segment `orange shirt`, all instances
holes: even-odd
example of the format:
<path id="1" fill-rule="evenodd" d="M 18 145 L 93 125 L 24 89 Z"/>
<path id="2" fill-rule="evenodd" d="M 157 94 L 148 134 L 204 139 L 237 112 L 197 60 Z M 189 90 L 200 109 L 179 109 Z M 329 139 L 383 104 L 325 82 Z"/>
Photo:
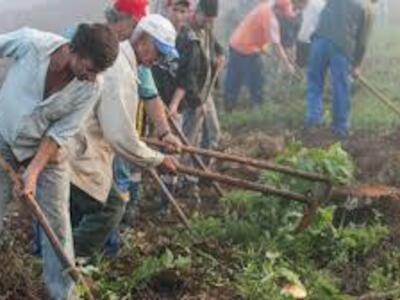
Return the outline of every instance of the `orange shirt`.
<path id="1" fill-rule="evenodd" d="M 230 45 L 233 49 L 242 54 L 248 55 L 260 53 L 264 47 L 272 42 L 271 39 L 274 39 L 271 34 L 271 24 L 275 18 L 275 17 L 270 7 L 270 5 L 266 2 L 260 4 L 249 13 L 235 31 L 232 36 L 230 41 Z"/>

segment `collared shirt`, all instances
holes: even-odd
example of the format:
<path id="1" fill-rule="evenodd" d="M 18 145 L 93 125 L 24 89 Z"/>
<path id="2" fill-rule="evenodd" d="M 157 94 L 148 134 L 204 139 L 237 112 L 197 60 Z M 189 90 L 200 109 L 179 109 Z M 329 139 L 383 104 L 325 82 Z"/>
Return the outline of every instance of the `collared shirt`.
<path id="1" fill-rule="evenodd" d="M 112 183 L 112 163 L 116 152 L 127 159 L 143 167 L 154 167 L 159 165 L 164 158 L 162 154 L 147 147 L 140 139 L 136 130 L 136 115 L 139 102 L 138 87 L 137 66 L 135 54 L 129 42 L 122 42 L 120 46 L 120 52 L 114 65 L 104 73 L 104 86 L 100 100 L 81 131 L 74 138 L 69 148 L 70 152 L 70 163 L 72 175 L 72 183 L 97 200 L 103 202 L 107 199 Z"/>
<path id="2" fill-rule="evenodd" d="M 305 43 L 311 43 L 311 38 L 315 31 L 317 27 L 319 21 L 320 15 L 326 3 L 322 0 L 310 0 L 307 5 L 302 14 L 303 16 L 302 24 L 298 36 L 298 41 Z"/>
<path id="3" fill-rule="evenodd" d="M 8 144 L 19 161 L 23 161 L 34 156 L 44 135 L 50 137 L 60 146 L 65 146 L 69 138 L 77 133 L 84 120 L 93 108 L 99 96 L 99 82 L 93 83 L 73 79 L 66 87 L 43 100 L 45 89 L 47 72 L 52 53 L 67 42 L 63 37 L 53 34 L 26 28 L 6 34 L 0 35 L 0 58 L 8 57 L 15 60 L 9 70 L 0 92 L 0 133 Z"/>

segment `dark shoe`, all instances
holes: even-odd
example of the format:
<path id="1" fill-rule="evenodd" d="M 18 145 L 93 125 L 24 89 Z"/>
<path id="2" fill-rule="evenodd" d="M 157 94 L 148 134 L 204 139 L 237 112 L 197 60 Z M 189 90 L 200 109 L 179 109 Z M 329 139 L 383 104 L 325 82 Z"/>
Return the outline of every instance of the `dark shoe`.
<path id="1" fill-rule="evenodd" d="M 118 229 L 115 229 L 110 235 L 104 247 L 104 253 L 106 257 L 111 258 L 116 258 L 119 253 L 121 246 L 121 238 L 120 233 Z"/>
<path id="2" fill-rule="evenodd" d="M 160 193 L 160 209 L 159 214 L 164 217 L 168 215 L 169 213 L 169 202 L 170 202 L 167 195 L 162 191 Z M 170 193 L 173 195 L 174 195 L 177 188 L 176 184 L 165 184 L 165 185 Z"/>
<path id="3" fill-rule="evenodd" d="M 139 206 L 134 204 L 128 203 L 126 210 L 123 217 L 123 223 L 131 227 L 133 227 L 137 224 L 136 223 L 139 213 Z"/>

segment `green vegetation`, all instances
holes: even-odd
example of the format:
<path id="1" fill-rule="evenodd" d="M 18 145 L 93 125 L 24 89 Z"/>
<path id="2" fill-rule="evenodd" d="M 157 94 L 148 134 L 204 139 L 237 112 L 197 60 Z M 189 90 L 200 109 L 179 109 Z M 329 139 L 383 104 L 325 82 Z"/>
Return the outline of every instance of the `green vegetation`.
<path id="1" fill-rule="evenodd" d="M 273 72 L 269 71 L 266 75 L 266 84 L 265 103 L 261 108 L 254 111 L 244 110 L 239 110 L 231 114 L 222 116 L 224 127 L 230 131 L 252 128 L 274 128 L 278 127 L 291 130 L 295 130 L 303 126 L 305 106 L 306 80 L 300 81 L 295 80 L 288 85 L 288 77 L 280 73 L 278 64 L 266 58 L 269 67 Z M 375 86 L 381 90 L 400 107 L 400 86 L 397 80 L 400 76 L 400 68 L 396 67 L 400 62 L 400 42 L 392 37 L 397 36 L 398 28 L 393 26 L 391 27 L 377 28 L 374 32 L 366 58 L 362 68 L 364 76 Z M 354 96 L 352 100 L 352 122 L 353 130 L 360 131 L 367 131 L 372 133 L 381 132 L 390 132 L 396 129 L 400 124 L 400 118 L 356 82 L 354 86 Z M 330 124 L 331 119 L 330 112 L 330 97 L 326 97 L 326 123 Z M 242 97 L 243 103 L 250 103 L 246 92 Z M 329 78 L 327 78 L 327 87 L 329 84 Z"/>
<path id="2" fill-rule="evenodd" d="M 134 240 L 128 241 L 121 257 L 113 262 L 102 261 L 101 270 L 97 274 L 104 299 L 124 299 L 141 298 L 142 292 L 155 290 L 157 285 L 173 286 L 172 295 L 185 294 L 201 300 L 215 289 L 219 299 L 273 300 L 294 299 L 281 291 L 291 284 L 307 291 L 307 300 L 340 300 L 355 299 L 363 293 L 390 293 L 389 299 L 400 299 L 400 252 L 399 247 L 391 244 L 389 251 L 383 247 L 391 231 L 379 216 L 358 224 L 337 222 L 337 207 L 325 206 L 319 209 L 311 226 L 301 234 L 294 233 L 305 209 L 299 204 L 252 192 L 237 191 L 226 195 L 220 202 L 219 209 L 208 216 L 196 213 L 192 218 L 192 235 L 178 227 L 167 227 L 156 233 L 167 240 L 150 251 L 141 251 L 141 247 Z M 274 71 L 267 74 L 265 104 L 256 110 L 248 110 L 248 95 L 243 93 L 241 109 L 231 114 L 222 115 L 223 127 L 230 132 L 247 132 L 251 129 L 282 129 L 297 133 L 303 125 L 305 105 L 305 82 L 293 80 L 290 84 L 279 71 L 279 65 L 267 58 Z M 373 83 L 400 105 L 400 88 L 396 79 L 400 77 L 400 69 L 394 67 L 400 60 L 400 43 L 392 38 L 397 36 L 398 27 L 388 27 L 376 29 L 363 69 L 364 75 Z M 337 185 L 345 185 L 354 183 L 355 164 L 338 143 L 327 149 L 307 149 L 295 142 L 276 158 L 276 162 L 302 170 L 322 173 L 332 177 Z M 400 119 L 381 103 L 356 83 L 354 89 L 352 122 L 354 131 L 384 134 L 393 132 L 400 124 Z M 302 180 L 270 172 L 263 172 L 258 181 L 303 193 L 310 192 L 319 196 L 323 187 Z M 185 281 L 184 288 L 174 285 L 169 277 Z M 329 97 L 327 97 L 326 122 L 330 123 Z"/>
<path id="3" fill-rule="evenodd" d="M 219 288 L 233 289 L 232 294 L 248 300 L 293 299 L 282 293 L 282 288 L 288 284 L 304 287 L 308 294 L 307 299 L 331 299 L 344 300 L 353 298 L 343 287 L 346 279 L 343 274 L 347 267 L 363 260 L 377 247 L 388 234 L 389 230 L 377 219 L 361 225 L 334 226 L 335 206 L 329 206 L 320 209 L 311 227 L 303 233 L 295 235 L 294 230 L 302 215 L 303 209 L 301 205 L 272 197 L 250 192 L 234 192 L 224 197 L 221 202 L 222 210 L 219 214 L 212 217 L 197 215 L 192 219 L 194 239 L 185 231 L 170 228 L 162 232 L 169 242 L 154 255 L 142 256 L 136 249 L 128 248 L 125 253 L 135 265 L 130 272 L 115 273 L 115 268 L 111 275 L 106 272 L 114 265 L 108 265 L 100 275 L 102 291 L 105 299 L 119 299 L 127 295 L 134 295 L 144 289 L 163 272 L 176 272 L 184 281 L 186 275 L 193 274 L 186 280 L 192 280 L 204 289 Z M 306 149 L 294 143 L 276 161 L 304 170 L 321 172 L 330 176 L 339 184 L 349 184 L 353 179 L 354 166 L 348 155 L 338 144 L 325 151 L 317 149 Z M 364 284 L 372 291 L 380 291 L 399 283 L 400 271 L 397 263 L 400 256 L 396 251 L 378 263 L 367 277 Z M 262 183 L 275 184 L 302 192 L 311 188 L 308 182 L 301 180 L 295 180 L 271 173 L 264 173 L 260 180 Z M 391 276 L 385 276 L 390 271 Z"/>

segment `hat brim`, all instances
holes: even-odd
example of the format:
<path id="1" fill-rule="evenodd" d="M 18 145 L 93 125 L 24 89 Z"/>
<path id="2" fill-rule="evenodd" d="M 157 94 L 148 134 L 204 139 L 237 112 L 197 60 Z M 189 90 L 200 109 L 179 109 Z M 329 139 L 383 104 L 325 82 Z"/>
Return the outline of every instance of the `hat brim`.
<path id="1" fill-rule="evenodd" d="M 164 43 L 156 39 L 155 40 L 155 44 L 158 50 L 161 54 L 169 59 L 175 59 L 179 58 L 179 54 L 177 50 L 174 46 Z"/>

